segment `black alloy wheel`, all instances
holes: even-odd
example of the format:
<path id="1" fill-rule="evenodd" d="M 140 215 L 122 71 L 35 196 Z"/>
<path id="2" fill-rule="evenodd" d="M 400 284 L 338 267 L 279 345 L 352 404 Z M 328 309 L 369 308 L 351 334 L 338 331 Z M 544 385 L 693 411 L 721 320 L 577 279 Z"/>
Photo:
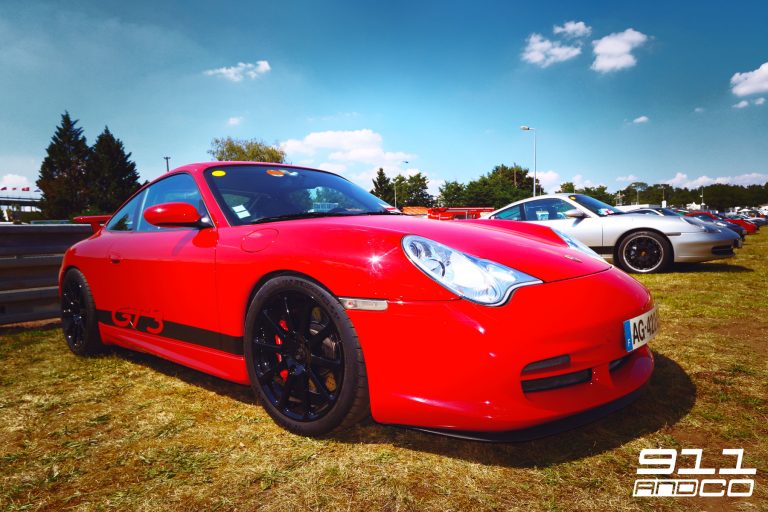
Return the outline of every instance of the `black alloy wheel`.
<path id="1" fill-rule="evenodd" d="M 66 342 L 71 351 L 78 355 L 92 355 L 101 351 L 103 347 L 98 330 L 93 297 L 89 286 L 82 273 L 76 269 L 71 269 L 66 274 L 62 282 L 61 297 L 61 316 L 62 326 Z"/>
<path id="2" fill-rule="evenodd" d="M 265 284 L 254 297 L 248 312 L 245 345 L 245 351 L 252 386 L 268 413 L 279 423 L 291 431 L 304 435 L 322 435 L 336 428 L 348 426 L 358 421 L 368 412 L 367 381 L 362 354 L 353 328 L 339 301 L 321 287 L 311 281 L 299 277 L 281 276 Z"/>
<path id="3" fill-rule="evenodd" d="M 619 246 L 617 263 L 624 271 L 635 273 L 654 273 L 663 271 L 670 265 L 672 258 L 672 251 L 670 243 L 661 235 L 651 231 L 637 231 L 626 236 Z"/>

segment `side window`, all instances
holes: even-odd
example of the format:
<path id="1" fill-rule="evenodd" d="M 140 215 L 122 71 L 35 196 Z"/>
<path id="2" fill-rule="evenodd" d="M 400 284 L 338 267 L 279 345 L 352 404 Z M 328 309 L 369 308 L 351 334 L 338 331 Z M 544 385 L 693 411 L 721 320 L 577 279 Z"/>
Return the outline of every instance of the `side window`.
<path id="1" fill-rule="evenodd" d="M 139 208 L 147 191 L 143 191 L 125 205 L 116 213 L 113 216 L 106 226 L 106 229 L 110 231 L 135 231 L 137 226 L 137 218 L 140 208 Z"/>
<path id="2" fill-rule="evenodd" d="M 173 202 L 184 202 L 193 205 L 201 216 L 206 216 L 207 214 L 200 192 L 193 178 L 187 174 L 178 174 L 157 182 L 146 189 L 145 196 L 145 200 L 138 213 L 138 231 L 155 231 L 168 228 L 159 228 L 148 223 L 143 217 L 143 212 L 150 207 L 159 204 Z"/>
<path id="3" fill-rule="evenodd" d="M 574 208 L 572 205 L 558 198 L 547 198 L 524 203 L 525 213 L 526 220 L 533 221 L 543 221 L 563 219 L 567 219 L 565 212 Z"/>
<path id="4" fill-rule="evenodd" d="M 513 220 L 518 221 L 522 220 L 521 205 L 516 205 L 500 212 L 495 215 L 494 218 L 498 219 Z"/>

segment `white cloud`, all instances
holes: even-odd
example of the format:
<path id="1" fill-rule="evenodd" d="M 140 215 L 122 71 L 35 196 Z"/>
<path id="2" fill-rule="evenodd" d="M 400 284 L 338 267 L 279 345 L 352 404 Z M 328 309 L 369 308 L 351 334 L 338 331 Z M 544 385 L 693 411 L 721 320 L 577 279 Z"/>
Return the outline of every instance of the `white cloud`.
<path id="1" fill-rule="evenodd" d="M 437 194 L 437 189 L 444 181 L 424 170 L 408 167 L 407 161 L 415 159 L 416 155 L 402 151 L 389 151 L 384 149 L 383 137 L 378 133 L 370 129 L 359 129 L 361 130 L 312 132 L 301 139 L 290 139 L 281 143 L 280 147 L 286 152 L 289 159 L 293 158 L 299 161 L 307 161 L 308 156 L 321 163 L 316 167 L 338 173 L 342 173 L 354 182 L 367 189 L 371 189 L 371 181 L 375 176 L 379 168 L 383 168 L 386 174 L 391 177 L 398 175 L 408 176 L 420 171 L 430 179 L 428 189 L 431 194 Z"/>
<path id="2" fill-rule="evenodd" d="M 373 165 L 380 165 L 396 163 L 412 158 L 411 153 L 386 151 L 383 148 L 383 140 L 381 135 L 369 129 L 347 131 L 327 131 L 310 133 L 301 140 L 291 139 L 283 142 L 280 147 L 290 155 L 294 154 L 313 155 L 320 150 L 325 150 L 330 152 L 327 156 L 330 160 L 361 163 Z"/>
<path id="3" fill-rule="evenodd" d="M 235 116 L 237 117 L 232 117 L 228 118 L 227 123 L 227 125 L 231 126 L 235 126 L 240 125 L 244 121 L 244 117 L 240 116 Z"/>
<path id="4" fill-rule="evenodd" d="M 638 181 L 638 177 L 632 174 L 631 174 L 627 176 L 620 176 L 616 178 L 617 183 L 618 182 L 625 182 L 629 183 Z"/>
<path id="5" fill-rule="evenodd" d="M 575 38 L 586 37 L 590 35 L 592 31 L 591 27 L 587 25 L 582 21 L 569 21 L 560 26 L 554 26 L 553 29 L 554 34 L 562 34 L 566 37 Z"/>
<path id="6" fill-rule="evenodd" d="M 577 56 L 581 53 L 581 48 L 577 46 L 573 46 L 563 45 L 556 41 L 552 41 L 545 38 L 539 34 L 535 33 L 530 35 L 527 41 L 527 45 L 522 55 L 522 59 L 527 62 L 538 65 L 543 68 L 547 67 L 554 63 L 561 62 L 571 59 Z"/>
<path id="7" fill-rule="evenodd" d="M 581 188 L 590 187 L 595 187 L 603 184 L 595 183 L 588 179 L 584 179 L 583 175 L 577 173 L 571 180 L 571 181 L 577 189 Z"/>
<path id="8" fill-rule="evenodd" d="M 641 124 L 648 123 L 651 119 L 647 116 L 643 115 L 636 118 L 631 122 L 634 124 Z"/>
<path id="9" fill-rule="evenodd" d="M 726 184 L 748 186 L 746 185 L 761 184 L 768 182 L 768 174 L 754 173 L 750 173 L 733 176 L 724 176 L 712 178 L 705 175 L 690 179 L 687 174 L 678 172 L 675 177 L 664 182 L 676 187 L 691 189 L 714 184 Z"/>
<path id="10" fill-rule="evenodd" d="M 742 100 L 732 106 L 733 108 L 737 109 L 741 109 L 745 108 L 749 106 L 749 102 L 746 100 Z"/>
<path id="11" fill-rule="evenodd" d="M 696 107 L 695 109 L 694 107 L 694 112 L 697 113 L 701 113 L 705 112 L 705 109 L 702 107 Z"/>
<path id="12" fill-rule="evenodd" d="M 0 188 L 7 187 L 9 190 L 14 187 L 18 189 L 22 187 L 33 187 L 27 177 L 17 174 L 12 173 L 8 173 L 0 177 Z"/>
<path id="13" fill-rule="evenodd" d="M 258 60 L 255 64 L 239 62 L 236 66 L 218 68 L 204 71 L 204 74 L 208 76 L 220 76 L 225 79 L 234 82 L 241 82 L 246 78 L 255 79 L 265 74 L 271 70 L 269 62 L 265 60 Z"/>
<path id="14" fill-rule="evenodd" d="M 757 106 L 761 106 L 766 103 L 764 102 L 766 101 L 764 97 L 761 97 L 754 100 L 753 99 L 753 104 Z"/>
<path id="15" fill-rule="evenodd" d="M 326 162 L 318 164 L 317 168 L 323 170 L 339 174 L 343 173 L 347 170 L 347 166 L 343 164 L 338 163 Z M 303 164 L 306 165 L 308 164 Z"/>
<path id="16" fill-rule="evenodd" d="M 632 67 L 636 65 L 636 59 L 631 52 L 636 48 L 642 45 L 648 40 L 648 36 L 631 28 L 622 32 L 614 33 L 592 42 L 595 59 L 591 67 L 593 70 L 604 73 Z"/>
<path id="17" fill-rule="evenodd" d="M 548 192 L 552 192 L 557 189 L 561 182 L 560 175 L 556 172 L 552 170 L 541 172 L 542 171 L 537 172 L 537 178 L 541 187 Z"/>
<path id="18" fill-rule="evenodd" d="M 756 70 L 742 73 L 736 73 L 732 76 L 730 81 L 732 88 L 732 93 L 738 96 L 745 96 L 760 93 L 768 93 L 768 62 L 764 63 Z"/>

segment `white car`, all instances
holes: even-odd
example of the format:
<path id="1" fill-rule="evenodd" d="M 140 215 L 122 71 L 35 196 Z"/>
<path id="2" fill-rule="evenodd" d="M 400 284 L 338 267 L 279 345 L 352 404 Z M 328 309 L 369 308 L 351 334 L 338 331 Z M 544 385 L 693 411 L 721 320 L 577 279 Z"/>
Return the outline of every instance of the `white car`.
<path id="1" fill-rule="evenodd" d="M 701 262 L 734 256 L 734 248 L 739 246 L 740 237 L 732 231 L 704 224 L 687 217 L 647 215 L 628 213 L 586 195 L 566 193 L 540 196 L 518 201 L 491 213 L 490 218 L 533 222 L 547 226 L 569 235 L 590 248 L 606 260 L 629 272 L 648 273 L 665 271 L 673 262 Z"/>

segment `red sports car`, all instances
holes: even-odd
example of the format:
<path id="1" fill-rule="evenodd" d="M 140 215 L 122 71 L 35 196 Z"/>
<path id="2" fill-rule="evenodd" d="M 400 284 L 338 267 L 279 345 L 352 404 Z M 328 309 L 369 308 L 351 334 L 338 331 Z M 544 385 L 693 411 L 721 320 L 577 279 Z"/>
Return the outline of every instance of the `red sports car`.
<path id="1" fill-rule="evenodd" d="M 404 216 L 344 178 L 328 172 L 274 164 L 214 161 L 183 166 L 144 186 L 112 216 L 79 218 L 94 226 L 94 235 L 67 250 L 60 272 L 63 329 L 70 349 L 79 356 L 94 353 L 110 344 L 150 353 L 252 388 L 267 411 L 282 426 L 301 435 L 322 435 L 353 424 L 370 413 L 376 421 L 467 437 L 494 440 L 530 438 L 582 423 L 626 404 L 650 378 L 654 362 L 647 344 L 659 327 L 651 294 L 631 277 L 609 265 L 577 241 L 542 226 L 501 221 L 443 223 Z"/>
<path id="2" fill-rule="evenodd" d="M 739 219 L 733 219 L 709 212 L 705 211 L 692 211 L 685 214 L 686 216 L 699 218 L 699 219 L 707 221 L 706 220 L 727 222 L 738 225 L 745 229 L 748 235 L 756 233 L 758 229 L 756 225 L 750 222 Z"/>

